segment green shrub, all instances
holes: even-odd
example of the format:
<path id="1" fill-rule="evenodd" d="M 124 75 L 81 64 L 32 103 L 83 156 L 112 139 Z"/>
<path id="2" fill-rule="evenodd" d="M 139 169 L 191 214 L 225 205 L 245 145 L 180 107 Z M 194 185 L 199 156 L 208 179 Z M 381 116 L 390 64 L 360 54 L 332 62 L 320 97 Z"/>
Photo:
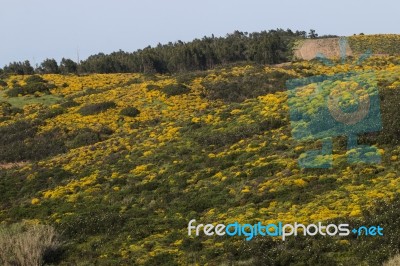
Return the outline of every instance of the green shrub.
<path id="1" fill-rule="evenodd" d="M 212 145 L 217 147 L 221 147 L 235 143 L 243 139 L 251 137 L 256 134 L 260 134 L 265 131 L 279 128 L 285 124 L 284 122 L 276 119 L 270 119 L 256 123 L 244 125 L 231 125 L 227 128 L 216 130 L 209 127 L 204 127 L 196 128 L 200 125 L 191 125 L 186 129 L 189 133 L 199 144 L 207 146 Z M 181 129 L 184 133 L 185 128 Z"/>
<path id="2" fill-rule="evenodd" d="M 26 158 L 23 160 L 40 160 L 47 157 L 52 156 L 63 153 L 67 152 L 67 149 L 64 142 L 66 137 L 61 129 L 57 128 L 52 128 L 54 129 L 37 134 L 34 138 L 28 139 L 24 142 L 26 151 L 20 151 L 20 153 L 25 154 Z"/>
<path id="3" fill-rule="evenodd" d="M 252 72 L 239 76 L 229 76 L 228 80 L 216 81 L 205 81 L 201 84 L 205 87 L 205 94 L 204 96 L 212 100 L 219 99 L 229 102 L 241 102 L 249 98 L 253 98 L 270 93 L 274 93 L 278 91 L 283 91 L 285 88 L 285 81 L 293 77 L 288 74 L 278 71 L 273 71 L 268 73 L 262 73 Z"/>
<path id="4" fill-rule="evenodd" d="M 137 108 L 133 107 L 127 107 L 123 109 L 122 109 L 120 113 L 120 115 L 125 116 L 131 117 L 135 117 L 139 115 L 140 113 L 140 112 Z"/>
<path id="5" fill-rule="evenodd" d="M 10 116 L 14 115 L 18 113 L 22 113 L 23 111 L 23 110 L 12 106 L 10 103 L 6 102 L 0 102 L 0 117 L 3 116 Z"/>
<path id="6" fill-rule="evenodd" d="M 40 93 L 50 94 L 50 89 L 52 89 L 56 86 L 53 84 L 48 84 L 47 81 L 40 77 L 40 76 L 35 75 L 29 77 L 24 81 L 26 81 L 26 85 L 22 86 L 22 87 L 14 83 L 13 87 L 6 92 L 7 97 L 16 97 L 21 94 L 22 95 L 36 95 Z"/>
<path id="7" fill-rule="evenodd" d="M 166 252 L 162 252 L 164 253 L 161 253 L 149 258 L 150 259 L 143 264 L 146 266 L 153 266 L 157 265 L 162 266 L 175 266 L 179 265 L 175 260 L 175 255 Z"/>
<path id="8" fill-rule="evenodd" d="M 38 117 L 38 118 L 42 120 L 49 119 L 56 117 L 61 114 L 65 113 L 65 109 L 61 107 L 58 107 L 54 108 L 49 108 L 39 112 Z"/>
<path id="9" fill-rule="evenodd" d="M 75 138 L 70 142 L 69 147 L 74 148 L 90 145 L 95 143 L 99 141 L 100 139 L 99 134 L 91 130 L 87 130 L 87 131 L 77 134 Z"/>
<path id="10" fill-rule="evenodd" d="M 96 206 L 95 210 L 85 213 L 84 212 L 66 217 L 63 220 L 59 225 L 61 230 L 63 230 L 65 236 L 86 239 L 91 236 L 96 235 L 102 234 L 109 235 L 113 235 L 123 228 L 124 225 L 128 218 L 126 215 L 121 214 L 117 211 L 109 210 L 111 209 L 106 210 L 100 206 Z"/>
<path id="11" fill-rule="evenodd" d="M 57 88 L 57 86 L 53 83 L 49 83 L 48 82 L 47 87 L 49 90 Z"/>
<path id="12" fill-rule="evenodd" d="M 2 80 L 0 80 L 0 86 L 5 87 L 8 85 L 7 82 L 6 82 Z"/>
<path id="13" fill-rule="evenodd" d="M 36 92 L 47 93 L 45 94 L 50 94 L 50 88 L 47 84 L 43 83 L 35 82 L 31 82 L 33 83 L 27 83 L 23 88 L 23 93 L 24 95 L 31 94 L 35 94 Z"/>
<path id="14" fill-rule="evenodd" d="M 128 86 L 134 84 L 139 84 L 143 82 L 144 81 L 140 78 L 136 77 L 137 78 L 133 78 L 127 81 L 124 85 L 124 86 Z"/>
<path id="15" fill-rule="evenodd" d="M 380 91 L 381 101 L 381 109 L 383 128 L 379 135 L 378 140 L 379 143 L 391 144 L 398 145 L 400 142 L 400 113 L 397 107 L 400 101 L 400 95 L 398 92 L 399 88 L 395 89 L 385 89 Z"/>
<path id="16" fill-rule="evenodd" d="M 40 120 L 30 121 L 26 121 L 22 120 L 5 126 L 0 126 L 0 162 L 12 162 L 30 160 L 38 160 L 54 155 L 65 152 L 66 150 L 64 143 L 65 136 L 61 130 L 57 128 L 37 134 L 38 128 L 40 124 Z"/>
<path id="17" fill-rule="evenodd" d="M 171 84 L 166 86 L 161 90 L 168 96 L 173 96 L 185 94 L 189 93 L 190 91 L 189 87 L 183 84 Z"/>
<path id="18" fill-rule="evenodd" d="M 150 91 L 153 90 L 159 90 L 162 88 L 160 86 L 152 84 L 148 84 L 146 87 L 146 89 Z"/>
<path id="19" fill-rule="evenodd" d="M 35 135 L 37 131 L 37 123 L 30 121 L 25 120 L 21 120 L 14 123 L 5 126 L 1 126 L 0 129 L 0 146 L 2 145 L 6 145 L 12 142 L 17 141 L 22 141 L 28 138 L 35 136 Z"/>
<path id="20" fill-rule="evenodd" d="M 106 127 L 104 127 L 99 131 L 97 132 L 89 128 L 86 128 L 80 129 L 76 131 L 72 134 L 72 140 L 66 142 L 67 147 L 70 148 L 77 148 L 79 147 L 91 145 L 101 141 L 107 138 L 107 136 L 111 135 L 113 132 L 112 130 Z"/>
<path id="21" fill-rule="evenodd" d="M 23 95 L 24 93 L 24 91 L 22 87 L 16 86 L 18 87 L 14 87 L 6 91 L 6 95 L 9 97 L 17 97 L 19 95 Z"/>
<path id="22" fill-rule="evenodd" d="M 72 99 L 68 99 L 68 100 L 60 104 L 61 107 L 65 108 L 69 108 L 79 106 L 80 104 L 76 102 Z"/>
<path id="23" fill-rule="evenodd" d="M 171 84 L 166 86 L 162 88 L 160 86 L 152 84 L 148 84 L 146 87 L 146 89 L 150 91 L 153 90 L 157 90 L 161 91 L 167 95 L 168 96 L 173 96 L 185 94 L 189 92 L 190 92 L 190 88 L 185 85 L 181 83 L 177 84 Z"/>
<path id="24" fill-rule="evenodd" d="M 196 71 L 192 72 L 188 72 L 180 73 L 176 75 L 176 79 L 178 83 L 186 84 L 190 84 L 194 79 L 199 78 L 203 78 L 207 76 L 207 72 L 205 71 Z"/>
<path id="25" fill-rule="evenodd" d="M 97 114 L 105 111 L 109 109 L 117 107 L 116 106 L 116 104 L 112 101 L 107 101 L 105 102 L 90 104 L 84 106 L 79 109 L 78 113 L 84 116 Z"/>
<path id="26" fill-rule="evenodd" d="M 25 79 L 25 81 L 27 84 L 32 83 L 45 83 L 48 81 L 44 80 L 41 76 L 36 75 L 32 75 Z"/>

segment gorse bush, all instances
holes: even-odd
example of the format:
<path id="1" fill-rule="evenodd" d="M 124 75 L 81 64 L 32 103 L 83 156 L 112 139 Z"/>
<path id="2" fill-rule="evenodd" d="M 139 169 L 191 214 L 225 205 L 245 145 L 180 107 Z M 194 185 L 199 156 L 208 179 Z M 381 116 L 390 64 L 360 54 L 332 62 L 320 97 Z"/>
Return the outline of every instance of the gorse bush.
<path id="1" fill-rule="evenodd" d="M 20 120 L 6 125 L 0 126 L 0 162 L 36 161 L 50 156 L 66 152 L 70 149 L 93 144 L 108 138 L 113 132 L 110 128 L 103 126 L 96 131 L 88 128 L 79 129 L 67 132 L 57 127 L 53 127 L 48 130 L 40 131 L 39 127 L 45 124 L 46 119 L 52 119 L 66 111 L 61 107 L 43 108 L 37 111 L 37 116 L 35 120 Z M 1 104 L 0 111 L 3 111 L 10 116 L 10 112 L 20 112 L 22 111 L 12 107 L 8 104 Z"/>
<path id="2" fill-rule="evenodd" d="M 18 265 L 21 266 L 40 266 L 46 263 L 52 263 L 56 262 L 57 258 L 56 254 L 58 253 L 61 246 L 58 234 L 53 227 L 46 225 L 31 225 L 23 223 L 15 224 L 9 226 L 4 226 L 0 227 L 0 259 L 1 265 L 8 266 Z"/>
<path id="3" fill-rule="evenodd" d="M 139 115 L 140 113 L 140 112 L 137 108 L 133 107 L 126 107 L 121 110 L 120 115 L 125 116 L 131 117 L 135 117 Z"/>
<path id="4" fill-rule="evenodd" d="M 203 78 L 207 76 L 207 72 L 205 71 L 196 71 L 194 72 L 185 72 L 175 75 L 176 79 L 179 84 L 183 84 L 190 85 L 191 82 L 197 78 Z"/>
<path id="5" fill-rule="evenodd" d="M 10 103 L 6 102 L 0 102 L 0 117 L 3 116 L 11 116 L 22 112 L 22 110 L 16 107 L 13 107 Z"/>
<path id="6" fill-rule="evenodd" d="M 208 127 L 203 127 L 200 125 L 195 126 L 195 129 L 188 131 L 189 135 L 193 137 L 199 144 L 207 146 L 212 145 L 218 147 L 222 147 L 239 141 L 243 139 L 248 138 L 256 134 L 261 134 L 265 131 L 279 128 L 286 124 L 283 121 L 275 119 L 270 119 L 251 124 L 243 125 L 231 125 L 226 128 L 215 130 L 211 129 Z"/>
<path id="7" fill-rule="evenodd" d="M 85 129 L 87 130 L 80 130 L 82 131 L 78 134 L 76 136 L 73 140 L 69 142 L 68 146 L 72 148 L 76 148 L 78 147 L 90 145 L 98 142 L 99 140 L 100 142 L 100 138 L 99 134 L 89 129 Z"/>
<path id="8" fill-rule="evenodd" d="M 69 108 L 79 106 L 80 104 L 76 102 L 72 99 L 67 99 L 66 101 L 61 103 L 60 106 L 64 108 Z"/>
<path id="9" fill-rule="evenodd" d="M 285 83 L 287 79 L 294 77 L 284 72 L 275 71 L 268 73 L 258 72 L 254 70 L 238 76 L 228 76 L 226 80 L 210 81 L 206 81 L 201 84 L 205 87 L 205 96 L 211 100 L 220 99 L 229 102 L 241 102 L 249 98 L 254 98 L 258 96 L 285 90 Z"/>
<path id="10" fill-rule="evenodd" d="M 38 119 L 42 120 L 54 118 L 60 115 L 65 113 L 67 111 L 62 107 L 56 107 L 54 108 L 44 108 L 44 110 L 38 112 Z"/>
<path id="11" fill-rule="evenodd" d="M 183 83 L 180 83 L 176 84 L 170 84 L 163 87 L 153 84 L 148 84 L 146 87 L 146 89 L 150 91 L 153 90 L 157 90 L 161 91 L 167 95 L 168 96 L 174 96 L 179 95 L 186 94 L 190 92 L 190 88 L 184 84 Z"/>
<path id="12" fill-rule="evenodd" d="M 38 75 L 32 75 L 25 79 L 25 81 L 27 84 L 38 83 L 46 83 L 47 81 L 40 76 Z"/>
<path id="13" fill-rule="evenodd" d="M 99 205 L 98 208 L 89 213 L 87 213 L 76 215 L 72 215 L 66 219 L 60 226 L 66 236 L 73 236 L 83 238 L 85 238 L 103 233 L 109 235 L 115 234 L 124 224 L 128 219 L 128 217 L 115 211 L 108 209 L 103 211 Z"/>
<path id="14" fill-rule="evenodd" d="M 398 145 L 400 142 L 400 113 L 398 109 L 398 106 L 400 102 L 400 94 L 398 93 L 398 89 L 394 90 L 395 89 L 385 89 L 380 91 L 381 101 L 381 111 L 382 117 L 383 129 L 380 133 L 378 138 L 378 142 Z"/>
<path id="15" fill-rule="evenodd" d="M 382 145 L 382 144 L 397 145 L 400 143 L 400 123 L 397 122 L 400 121 L 400 113 L 398 110 L 398 105 L 400 101 L 400 95 L 396 89 L 392 89 L 382 88 L 379 93 L 380 93 L 380 104 L 382 123 L 382 130 L 376 133 L 365 134 L 360 138 L 362 142 L 373 144 L 377 144 Z"/>
<path id="16" fill-rule="evenodd" d="M 6 81 L 5 83 L 5 81 L 0 79 L 0 86 L 5 87 L 8 85 Z"/>
<path id="17" fill-rule="evenodd" d="M 162 88 L 160 86 L 152 84 L 148 84 L 146 87 L 146 89 L 151 91 L 152 90 L 159 90 Z"/>
<path id="18" fill-rule="evenodd" d="M 25 120 L 21 120 L 6 126 L 1 126 L 0 129 L 0 145 L 7 145 L 8 143 L 20 140 L 23 140 L 30 137 L 33 137 L 37 131 L 37 123 L 30 121 Z"/>
<path id="19" fill-rule="evenodd" d="M 102 127 L 99 131 L 95 131 L 89 128 L 85 128 L 79 129 L 75 131 L 71 134 L 71 140 L 67 140 L 65 145 L 69 148 L 77 148 L 79 147 L 91 145 L 106 139 L 108 139 L 106 138 L 114 132 L 110 129 L 106 127 Z"/>
<path id="20" fill-rule="evenodd" d="M 89 104 L 84 106 L 79 109 L 78 113 L 84 116 L 93 115 L 106 111 L 109 109 L 115 108 L 116 106 L 115 102 L 111 101 L 107 101 L 105 102 L 97 103 L 93 104 Z"/>
<path id="21" fill-rule="evenodd" d="M 24 95 L 31 94 L 35 94 L 36 92 L 47 93 L 45 94 L 50 94 L 49 86 L 47 84 L 36 82 L 32 83 L 30 83 L 26 84 L 23 88 L 23 93 Z"/>
<path id="22" fill-rule="evenodd" d="M 143 82 L 144 80 L 144 79 L 137 77 L 135 78 L 133 78 L 127 81 L 124 85 L 127 86 L 135 84 L 139 84 Z"/>
<path id="23" fill-rule="evenodd" d="M 166 86 L 161 90 L 168 96 L 173 96 L 185 94 L 190 92 L 190 88 L 183 84 L 171 84 Z"/>
<path id="24" fill-rule="evenodd" d="M 50 84 L 45 80 L 41 77 L 36 75 L 34 75 L 29 77 L 25 80 L 26 84 L 27 85 L 21 86 L 17 84 L 14 84 L 12 88 L 9 89 L 6 93 L 7 96 L 12 97 L 16 97 L 20 95 L 31 95 L 39 93 L 50 94 L 50 89 L 52 89 L 56 86 L 54 84 Z"/>
<path id="25" fill-rule="evenodd" d="M 24 91 L 22 87 L 18 86 L 14 87 L 6 91 L 6 95 L 9 97 L 16 97 L 20 95 L 23 95 L 24 93 Z"/>
<path id="26" fill-rule="evenodd" d="M 66 148 L 64 144 L 64 139 L 65 137 L 59 129 L 55 128 L 51 129 L 51 130 L 38 133 L 38 128 L 41 123 L 39 120 L 29 121 L 22 120 L 5 126 L 0 126 L 0 162 L 12 162 L 30 160 L 39 160 L 48 156 L 65 152 Z"/>

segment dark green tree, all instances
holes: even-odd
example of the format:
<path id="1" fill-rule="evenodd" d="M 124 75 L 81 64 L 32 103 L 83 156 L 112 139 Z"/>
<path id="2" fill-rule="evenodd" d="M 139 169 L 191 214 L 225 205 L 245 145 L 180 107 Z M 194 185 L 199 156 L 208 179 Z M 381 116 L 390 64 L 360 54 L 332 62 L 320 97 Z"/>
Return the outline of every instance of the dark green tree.
<path id="1" fill-rule="evenodd" d="M 61 71 L 59 71 L 59 67 L 57 61 L 54 59 L 47 59 L 43 61 L 40 66 L 37 70 L 39 73 L 50 74 L 57 74 Z"/>
<path id="2" fill-rule="evenodd" d="M 76 63 L 70 59 L 62 58 L 59 69 L 62 74 L 76 74 L 78 69 L 78 67 L 77 63 Z"/>
<path id="3" fill-rule="evenodd" d="M 4 67 L 4 72 L 10 74 L 27 75 L 31 75 L 34 73 L 34 69 L 33 68 L 28 60 L 27 60 L 23 62 L 13 62 L 9 64 L 10 65 Z"/>
<path id="4" fill-rule="evenodd" d="M 173 73 L 209 69 L 219 65 L 222 65 L 241 62 L 253 62 L 263 64 L 275 64 L 289 61 L 292 56 L 290 47 L 294 40 L 308 37 L 313 38 L 318 36 L 313 29 L 308 36 L 305 31 L 295 31 L 289 30 L 277 29 L 273 30 L 251 33 L 236 31 L 223 37 L 205 37 L 188 42 L 178 41 L 174 43 L 170 42 L 167 44 L 159 44 L 155 47 L 149 46 L 131 53 L 119 51 L 108 54 L 101 53 L 90 56 L 85 60 L 79 62 L 79 67 L 76 63 L 69 59 L 62 59 L 59 67 L 59 71 L 64 74 L 81 72 L 88 73 L 123 73 L 136 72 L 152 74 L 153 73 Z M 30 70 L 23 67 L 23 63 L 14 63 L 6 69 L 10 72 L 20 74 L 26 74 Z M 55 72 L 55 66 L 54 62 L 50 60 L 41 65 L 40 70 L 46 72 Z"/>
<path id="5" fill-rule="evenodd" d="M 310 32 L 308 33 L 308 37 L 312 39 L 314 39 L 318 37 L 318 35 L 314 29 L 310 29 Z"/>

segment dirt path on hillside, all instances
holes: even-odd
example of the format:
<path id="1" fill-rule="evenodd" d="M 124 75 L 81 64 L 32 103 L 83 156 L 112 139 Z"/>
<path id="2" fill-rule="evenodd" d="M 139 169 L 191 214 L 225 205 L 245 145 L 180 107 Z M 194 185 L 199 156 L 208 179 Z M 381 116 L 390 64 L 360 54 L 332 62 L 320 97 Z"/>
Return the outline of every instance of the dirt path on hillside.
<path id="1" fill-rule="evenodd" d="M 326 39 L 309 39 L 304 41 L 294 50 L 294 54 L 297 59 L 309 60 L 314 59 L 319 52 L 324 55 L 328 58 L 340 58 L 340 53 L 339 38 L 328 38 Z M 349 56 L 354 55 L 348 43 L 346 49 L 346 55 Z"/>
<path id="2" fill-rule="evenodd" d="M 30 162 L 16 162 L 14 163 L 0 163 L 0 169 L 4 169 L 4 170 L 8 169 L 21 167 L 26 165 Z"/>

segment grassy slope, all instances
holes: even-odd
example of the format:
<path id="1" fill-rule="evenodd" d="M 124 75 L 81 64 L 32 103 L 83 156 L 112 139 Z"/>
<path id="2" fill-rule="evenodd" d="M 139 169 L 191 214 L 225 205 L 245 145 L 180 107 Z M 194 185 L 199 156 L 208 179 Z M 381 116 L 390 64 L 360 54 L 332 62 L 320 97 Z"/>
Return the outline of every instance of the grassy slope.
<path id="1" fill-rule="evenodd" d="M 40 97 L 30 96 L 31 95 L 19 97 L 8 98 L 3 95 L 0 95 L 0 101 L 6 101 L 16 107 L 21 108 L 26 105 L 33 104 L 53 105 L 57 103 L 57 102 L 61 100 L 59 97 L 51 95 L 45 95 Z"/>

